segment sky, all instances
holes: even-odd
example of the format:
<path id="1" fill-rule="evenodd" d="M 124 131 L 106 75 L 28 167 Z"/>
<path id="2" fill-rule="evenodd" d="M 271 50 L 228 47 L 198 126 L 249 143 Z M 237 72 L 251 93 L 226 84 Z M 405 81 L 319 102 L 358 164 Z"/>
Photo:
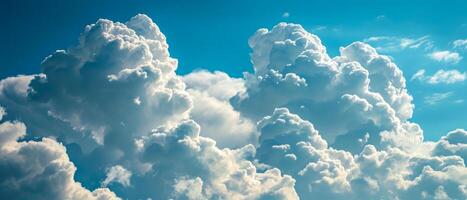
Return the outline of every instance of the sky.
<path id="1" fill-rule="evenodd" d="M 379 44 L 392 43 L 391 48 L 381 49 L 382 53 L 389 55 L 403 71 L 416 106 L 413 120 L 423 125 L 428 140 L 438 139 L 443 133 L 459 126 L 467 127 L 467 104 L 462 101 L 466 98 L 466 85 L 463 81 L 452 84 L 421 84 L 416 81 L 410 81 L 411 76 L 421 69 L 425 69 L 429 75 L 441 69 L 467 71 L 467 63 L 464 58 L 456 62 L 436 61 L 427 55 L 435 51 L 448 51 L 465 57 L 466 49 L 454 48 L 452 41 L 466 38 L 467 26 L 467 17 L 463 12 L 467 5 L 464 1 L 398 1 L 302 1 L 244 1 L 220 2 L 214 1 L 96 1 L 6 1 L 2 7 L 2 17 L 9 28 L 0 33 L 3 46 L 0 59 L 2 60 L 0 78 L 18 74 L 26 74 L 37 73 L 40 69 L 38 65 L 48 55 L 57 49 L 65 49 L 76 42 L 77 33 L 81 32 L 84 26 L 92 23 L 99 18 L 123 21 L 138 13 L 146 14 L 155 20 L 167 37 L 171 54 L 180 61 L 178 73 L 185 74 L 197 69 L 218 70 L 224 71 L 237 78 L 245 71 L 251 71 L 250 54 L 247 39 L 257 28 L 270 27 L 280 22 L 299 23 L 307 30 L 319 36 L 332 56 L 337 55 L 339 47 L 347 45 L 354 41 L 363 41 L 372 37 L 391 37 Z M 416 40 L 424 37 L 431 47 L 406 48 L 398 47 L 395 40 L 406 39 Z M 437 94 L 442 94 L 443 99 L 430 103 L 426 102 Z M 432 116 L 443 116 L 438 119 Z"/>
<path id="2" fill-rule="evenodd" d="M 20 192 L 20 199 L 106 198 L 203 199 L 209 198 L 266 199 L 293 199 L 314 196 L 326 199 L 358 199 L 384 196 L 390 199 L 461 199 L 467 196 L 467 170 L 465 166 L 467 135 L 467 57 L 467 1 L 404 1 L 368 0 L 300 1 L 296 0 L 254 1 L 107 1 L 7 1 L 0 2 L 0 14 L 3 28 L 0 34 L 0 148 L 0 179 L 27 177 L 29 182 L 17 182 L 18 187 L 4 187 L 0 193 L 10 198 Z M 2 173 L 14 169 L 15 165 L 17 177 L 10 177 Z M 28 162 L 36 164 L 34 168 L 27 168 Z M 401 171 L 400 175 L 385 170 Z"/>

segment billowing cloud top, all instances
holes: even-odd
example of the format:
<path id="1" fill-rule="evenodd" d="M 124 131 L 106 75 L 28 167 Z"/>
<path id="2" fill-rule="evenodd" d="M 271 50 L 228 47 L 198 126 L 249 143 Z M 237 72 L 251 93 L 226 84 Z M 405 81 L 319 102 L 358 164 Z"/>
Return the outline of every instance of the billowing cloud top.
<path id="1" fill-rule="evenodd" d="M 414 106 L 406 88 L 404 74 L 388 56 L 381 55 L 372 47 L 364 43 L 356 42 L 341 48 L 339 56 L 331 58 L 318 37 L 308 32 L 299 25 L 281 23 L 269 30 L 260 28 L 249 40 L 254 73 L 245 73 L 244 78 L 233 78 L 222 72 L 196 71 L 181 77 L 176 74 L 177 60 L 171 57 L 165 37 L 154 22 L 145 15 L 137 15 L 124 24 L 102 19 L 86 27 L 80 37 L 79 44 L 69 49 L 56 51 L 42 62 L 40 74 L 12 77 L 0 81 L 0 170 L 0 195 L 10 199 L 275 199 L 467 199 L 467 171 L 466 165 L 467 133 L 464 129 L 454 130 L 436 142 L 423 142 L 423 132 L 420 126 L 410 121 Z"/>

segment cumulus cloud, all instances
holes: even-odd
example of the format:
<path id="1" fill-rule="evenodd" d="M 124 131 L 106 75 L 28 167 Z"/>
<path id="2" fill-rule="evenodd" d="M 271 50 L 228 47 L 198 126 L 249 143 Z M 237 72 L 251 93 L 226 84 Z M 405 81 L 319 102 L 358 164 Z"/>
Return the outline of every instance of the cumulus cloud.
<path id="1" fill-rule="evenodd" d="M 187 90 L 191 95 L 194 105 L 190 114 L 193 119 L 203 127 L 202 135 L 214 139 L 222 147 L 239 147 L 254 142 L 256 134 L 255 122 L 242 116 L 239 112 L 234 110 L 229 101 L 232 96 L 245 91 L 245 84 L 242 78 L 232 78 L 225 73 L 217 71 L 212 73 L 207 71 L 198 71 L 188 74 L 182 78 L 187 86 Z"/>
<path id="2" fill-rule="evenodd" d="M 419 70 L 412 76 L 411 80 L 417 80 L 431 84 L 452 84 L 465 81 L 467 77 L 467 73 L 465 72 L 461 72 L 457 70 L 440 70 L 436 71 L 433 75 L 425 75 L 426 70 L 423 69 Z"/>
<path id="3" fill-rule="evenodd" d="M 235 108 L 247 117 L 258 120 L 279 107 L 286 107 L 303 118 L 312 122 L 323 133 L 323 137 L 332 145 L 357 151 L 362 148 L 358 140 L 368 132 L 370 136 L 369 143 L 376 143 L 380 138 L 379 133 L 384 130 L 394 130 L 399 129 L 404 121 L 411 117 L 413 108 L 412 99 L 405 87 L 405 80 L 400 69 L 386 56 L 379 55 L 374 48 L 361 42 L 357 42 L 340 49 L 341 55 L 335 58 L 330 58 L 318 37 L 307 32 L 300 25 L 280 23 L 271 30 L 260 29 L 250 39 L 249 43 L 253 50 L 252 57 L 255 73 L 245 75 L 247 90 L 235 96 L 231 101 Z"/>
<path id="4" fill-rule="evenodd" d="M 86 27 L 80 38 L 78 45 L 66 50 L 60 50 L 47 57 L 41 64 L 42 74 L 12 77 L 0 81 L 0 103 L 13 113 L 10 119 L 21 119 L 33 130 L 26 136 L 26 140 L 44 137 L 53 137 L 69 146 L 69 156 L 77 161 L 77 179 L 90 188 L 97 188 L 101 185 L 109 187 L 124 198 L 137 199 L 163 199 L 179 197 L 183 198 L 182 186 L 194 180 L 193 184 L 203 183 L 200 195 L 206 198 L 260 198 L 293 199 L 297 196 L 294 189 L 294 180 L 288 176 L 282 176 L 280 171 L 276 169 L 260 172 L 248 159 L 254 152 L 250 144 L 240 149 L 219 149 L 214 140 L 201 137 L 198 124 L 187 119 L 196 118 L 206 125 L 206 135 L 212 136 L 225 146 L 239 146 L 248 142 L 255 131 L 254 123 L 244 118 L 228 104 L 228 99 L 244 88 L 243 80 L 230 78 L 224 73 L 197 73 L 186 76 L 185 80 L 175 74 L 177 60 L 170 57 L 165 37 L 148 16 L 137 15 L 124 24 L 103 19 Z M 7 188 L 4 193 L 12 194 L 26 189 L 15 190 Z M 167 135 L 166 142 L 144 138 L 160 139 L 163 134 Z M 31 187 L 38 187 L 39 182 L 32 177 Z M 75 170 L 73 166 L 66 177 L 72 177 Z M 213 81 L 203 85 L 200 80 L 206 81 L 205 76 Z M 61 195 L 74 195 L 68 189 Z M 190 87 L 187 92 L 184 80 Z M 17 164 L 27 167 L 27 162 Z M 89 195 L 80 199 L 92 199 Z M 62 146 L 63 155 L 68 157 Z M 194 101 L 198 109 L 193 109 Z M 47 164 L 55 161 L 47 160 Z"/>
<path id="5" fill-rule="evenodd" d="M 271 169 L 264 172 L 257 172 L 256 167 L 247 158 L 254 155 L 254 149 L 252 145 L 248 145 L 242 148 L 233 150 L 226 148 L 221 150 L 217 148 L 214 140 L 200 136 L 200 126 L 192 120 L 182 122 L 176 127 L 171 129 L 163 128 L 156 130 L 150 135 L 136 141 L 142 160 L 150 165 L 150 170 L 146 173 L 155 175 L 145 175 L 146 187 L 153 188 L 158 197 L 164 199 L 173 195 L 178 198 L 199 199 L 294 199 L 298 198 L 294 188 L 295 181 L 289 176 L 282 176 L 280 171 L 276 169 Z M 191 191 L 191 187 L 198 189 Z M 169 192 L 175 189 L 176 193 Z M 153 178 L 158 176 L 161 178 Z"/>
<path id="6" fill-rule="evenodd" d="M 69 159 L 64 146 L 51 138 L 44 138 L 39 141 L 27 141 L 19 142 L 18 140 L 25 136 L 26 132 L 26 126 L 20 122 L 15 122 L 5 121 L 0 124 L 0 193 L 2 198 L 9 199 L 97 199 L 101 200 L 108 199 L 120 199 L 112 192 L 106 188 L 100 188 L 93 191 L 89 191 L 73 179 L 76 169 L 74 165 Z"/>
<path id="7" fill-rule="evenodd" d="M 155 23 L 146 15 L 137 15 L 124 24 L 102 19 L 86 27 L 77 46 L 55 52 L 42 62 L 40 74 L 12 77 L 0 81 L 0 102 L 6 109 L 0 109 L 0 118 L 5 121 L 0 124 L 0 195 L 7 197 L 25 199 L 115 199 L 119 197 L 126 199 L 358 199 L 363 197 L 371 199 L 465 199 L 467 195 L 467 173 L 465 165 L 465 129 L 454 130 L 437 142 L 424 142 L 422 128 L 411 120 L 414 106 L 402 72 L 389 57 L 378 53 L 376 49 L 362 42 L 356 42 L 341 48 L 338 56 L 331 58 L 318 37 L 295 24 L 280 23 L 271 29 L 259 29 L 249 40 L 253 72 L 244 74 L 243 78 L 234 78 L 223 72 L 196 71 L 181 77 L 176 74 L 177 60 L 169 55 L 167 40 Z"/>
<path id="8" fill-rule="evenodd" d="M 434 199 L 441 194 L 447 199 L 461 199 L 466 197 L 465 188 L 467 170 L 461 157 L 456 155 L 462 155 L 461 147 L 465 146 L 465 142 L 462 137 L 465 136 L 465 131 L 461 133 L 451 133 L 434 148 L 432 144 L 424 144 L 423 148 L 433 149 L 433 153 L 427 152 L 418 154 L 411 152 L 406 152 L 397 148 L 390 148 L 383 150 L 378 150 L 374 145 L 365 145 L 363 151 L 357 155 L 353 155 L 349 152 L 330 148 L 310 122 L 306 121 L 283 108 L 275 110 L 272 116 L 266 117 L 259 123 L 260 134 L 260 142 L 257 154 L 258 159 L 268 165 L 281 169 L 285 174 L 289 174 L 296 179 L 296 189 L 301 199 L 317 198 L 322 199 L 359 199 L 363 196 L 370 199 L 384 197 L 390 199 Z M 453 156 L 438 156 L 441 152 L 446 153 Z M 452 138 L 448 146 L 444 141 Z M 456 173 L 462 174 L 458 177 L 452 177 Z M 449 154 L 452 150 L 456 149 L 455 153 Z M 449 147 L 450 151 L 444 149 Z"/>
<path id="9" fill-rule="evenodd" d="M 458 63 L 463 57 L 458 54 L 457 52 L 443 51 L 435 51 L 427 55 L 430 57 L 430 58 L 436 61 L 449 63 L 454 64 Z"/>

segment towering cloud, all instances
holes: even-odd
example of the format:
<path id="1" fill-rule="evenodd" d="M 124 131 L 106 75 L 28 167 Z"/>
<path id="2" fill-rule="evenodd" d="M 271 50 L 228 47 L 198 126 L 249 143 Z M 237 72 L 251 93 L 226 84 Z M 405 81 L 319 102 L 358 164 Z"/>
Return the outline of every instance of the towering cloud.
<path id="1" fill-rule="evenodd" d="M 358 41 L 340 49 L 340 56 L 330 58 L 319 38 L 303 29 L 300 25 L 281 23 L 269 30 L 260 28 L 249 40 L 254 73 L 245 73 L 244 78 L 233 78 L 222 72 L 196 71 L 181 77 L 176 74 L 177 60 L 170 56 L 166 39 L 155 23 L 146 15 L 137 15 L 124 24 L 102 19 L 86 27 L 77 45 L 66 50 L 60 50 L 47 57 L 41 64 L 42 73 L 24 76 L 10 77 L 0 81 L 0 113 L 0 195 L 12 199 L 184 199 L 404 199 L 467 199 L 466 132 L 462 129 L 454 130 L 437 142 L 424 142 L 422 128 L 410 121 L 414 106 L 407 90 L 402 72 L 388 56 L 381 55 L 371 46 Z"/>
<path id="2" fill-rule="evenodd" d="M 111 187 L 120 197 L 133 199 L 202 198 L 263 198 L 292 199 L 297 197 L 293 186 L 295 181 L 289 176 L 282 176 L 280 170 L 257 171 L 255 165 L 246 158 L 253 158 L 254 148 L 250 145 L 237 150 L 219 149 L 214 141 L 200 136 L 200 127 L 194 121 L 185 121 L 191 116 L 206 125 L 206 134 L 219 140 L 223 146 L 240 146 L 249 143 L 255 130 L 254 123 L 241 117 L 228 103 L 228 99 L 244 86 L 241 79 L 232 79 L 222 72 L 211 76 L 213 82 L 206 85 L 199 85 L 195 74 L 185 77 L 193 90 L 186 91 L 184 82 L 175 73 L 178 61 L 170 57 L 165 37 L 151 19 L 144 15 L 137 15 L 125 24 L 102 19 L 85 28 L 78 45 L 67 50 L 58 50 L 43 61 L 41 74 L 8 78 L 1 81 L 0 103 L 13 113 L 10 119 L 22 119 L 31 129 L 31 133 L 26 136 L 27 140 L 47 136 L 54 137 L 66 144 L 70 156 L 77 166 L 77 179 L 90 188 L 96 188 L 101 185 Z M 6 187 L 2 193 L 11 194 L 27 189 Z M 228 91 L 211 85 L 221 83 L 233 88 Z M 67 177 L 73 177 L 74 165 L 68 161 L 69 172 Z M 199 188 L 199 192 L 186 193 L 192 186 Z M 40 187 L 40 182 L 30 181 L 31 187 Z M 190 113 L 193 105 L 193 98 L 199 107 Z M 194 91 L 209 86 L 206 93 Z M 63 146 L 59 145 L 62 153 L 68 159 Z M 6 133 L 6 138 L 16 138 L 10 133 Z M 55 163 L 53 160 L 45 160 L 45 164 Z M 54 143 L 48 139 L 44 139 L 43 143 Z M 67 195 L 73 195 L 72 192 L 60 191 Z M 27 161 L 17 164 L 27 166 Z M 221 123 L 210 122 L 210 118 Z M 210 110 L 206 113 L 201 106 Z"/>
<path id="3" fill-rule="evenodd" d="M 383 131 L 394 131 L 401 135 L 405 135 L 406 129 L 417 130 L 417 126 L 406 121 L 412 116 L 413 109 L 412 98 L 407 92 L 401 70 L 386 56 L 379 55 L 372 47 L 363 43 L 357 42 L 340 49 L 341 55 L 335 58 L 330 58 L 318 37 L 307 32 L 300 25 L 280 23 L 271 30 L 260 29 L 250 38 L 249 43 L 253 50 L 252 57 L 255 73 L 245 75 L 247 91 L 237 95 L 231 100 L 235 108 L 239 110 L 244 115 L 256 120 L 260 119 L 278 107 L 286 107 L 293 112 L 312 122 L 323 134 L 323 136 L 331 145 L 358 153 L 362 147 L 360 140 L 365 138 L 366 142 L 377 145 L 382 139 L 379 133 Z M 421 141 L 421 131 L 409 133 L 416 139 Z"/>

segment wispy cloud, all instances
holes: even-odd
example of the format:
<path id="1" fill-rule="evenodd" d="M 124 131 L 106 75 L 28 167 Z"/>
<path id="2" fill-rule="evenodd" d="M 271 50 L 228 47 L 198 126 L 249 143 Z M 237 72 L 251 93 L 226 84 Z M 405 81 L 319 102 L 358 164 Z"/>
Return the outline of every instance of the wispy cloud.
<path id="1" fill-rule="evenodd" d="M 374 46 L 378 50 L 382 52 L 386 52 L 399 51 L 406 49 L 412 49 L 423 48 L 427 50 L 431 49 L 433 46 L 433 42 L 431 41 L 429 36 L 425 36 L 417 38 L 393 37 L 395 36 L 377 36 L 375 37 L 371 37 L 364 40 L 364 42 L 369 43 Z"/>
<path id="2" fill-rule="evenodd" d="M 467 49 L 467 39 L 460 39 L 453 41 L 453 47 L 459 49 Z"/>
<path id="3" fill-rule="evenodd" d="M 461 57 L 458 53 L 449 51 L 435 51 L 427 55 L 434 60 L 440 62 L 445 62 L 455 64 L 462 60 L 462 55 Z"/>
<path id="4" fill-rule="evenodd" d="M 284 12 L 282 15 L 283 18 L 288 18 L 290 15 L 290 13 L 288 12 Z"/>
<path id="5" fill-rule="evenodd" d="M 376 21 L 383 21 L 387 19 L 386 15 L 379 15 L 376 17 Z"/>
<path id="6" fill-rule="evenodd" d="M 433 75 L 425 75 L 425 70 L 421 69 L 414 74 L 411 79 L 413 82 L 413 80 L 417 80 L 431 84 L 451 84 L 465 81 L 467 77 L 467 73 L 465 72 L 460 72 L 457 70 L 439 70 Z"/>
<path id="7" fill-rule="evenodd" d="M 434 93 L 431 95 L 425 97 L 424 100 L 425 103 L 430 105 L 434 105 L 437 104 L 442 101 L 450 97 L 454 93 L 450 92 L 445 92 L 447 93 Z"/>

